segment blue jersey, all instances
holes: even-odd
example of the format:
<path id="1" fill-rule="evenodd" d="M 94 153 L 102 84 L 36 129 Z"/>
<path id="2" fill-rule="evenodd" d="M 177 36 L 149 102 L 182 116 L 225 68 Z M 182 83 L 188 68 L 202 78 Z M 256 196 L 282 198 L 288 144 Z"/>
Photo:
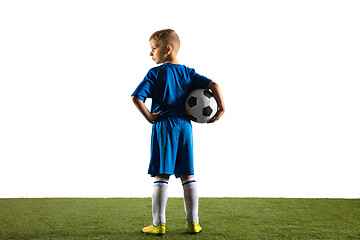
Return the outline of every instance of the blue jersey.
<path id="1" fill-rule="evenodd" d="M 138 86 L 132 95 L 133 96 L 145 102 L 146 98 L 152 98 L 152 103 L 151 112 L 155 113 L 161 110 L 163 111 L 158 118 L 167 117 L 186 117 L 187 115 L 185 111 L 184 104 L 187 96 L 192 90 L 200 88 L 207 88 L 211 80 L 203 76 L 196 73 L 194 69 L 178 64 L 165 63 L 157 67 L 150 69 L 144 79 Z"/>

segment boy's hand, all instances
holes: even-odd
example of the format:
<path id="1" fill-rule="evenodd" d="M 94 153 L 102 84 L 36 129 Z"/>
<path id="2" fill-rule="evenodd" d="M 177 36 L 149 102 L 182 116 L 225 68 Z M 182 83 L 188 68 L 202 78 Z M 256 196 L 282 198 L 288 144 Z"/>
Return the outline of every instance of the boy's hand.
<path id="1" fill-rule="evenodd" d="M 221 118 L 221 117 L 224 113 L 226 111 L 222 110 L 219 109 L 212 119 L 207 122 L 208 123 L 213 123 Z"/>
<path id="2" fill-rule="evenodd" d="M 150 113 L 149 111 L 149 115 L 145 118 L 147 119 L 149 123 L 153 124 L 157 118 L 158 118 L 162 111 L 160 111 L 156 113 Z"/>
<path id="3" fill-rule="evenodd" d="M 156 113 L 151 113 L 146 107 L 143 101 L 140 100 L 133 96 L 132 99 L 135 105 L 140 112 L 146 119 L 149 123 L 153 124 L 157 118 L 158 118 L 162 111 L 160 111 Z"/>

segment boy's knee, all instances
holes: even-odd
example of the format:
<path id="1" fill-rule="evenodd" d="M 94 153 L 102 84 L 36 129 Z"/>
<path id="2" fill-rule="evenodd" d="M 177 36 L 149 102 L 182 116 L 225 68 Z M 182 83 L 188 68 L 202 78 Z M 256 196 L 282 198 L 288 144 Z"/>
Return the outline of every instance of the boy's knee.
<path id="1" fill-rule="evenodd" d="M 169 180 L 170 176 L 169 174 L 157 174 L 159 175 L 155 175 L 155 179 L 156 179 L 160 178 Z"/>
<path id="2" fill-rule="evenodd" d="M 159 175 L 155 175 L 155 179 L 161 178 L 169 180 L 169 179 L 171 175 L 167 174 L 157 174 Z M 194 175 L 180 175 L 180 177 L 181 181 L 192 178 L 194 178 Z"/>
<path id="3" fill-rule="evenodd" d="M 182 181 L 190 178 L 194 178 L 194 175 L 180 175 L 181 182 Z"/>

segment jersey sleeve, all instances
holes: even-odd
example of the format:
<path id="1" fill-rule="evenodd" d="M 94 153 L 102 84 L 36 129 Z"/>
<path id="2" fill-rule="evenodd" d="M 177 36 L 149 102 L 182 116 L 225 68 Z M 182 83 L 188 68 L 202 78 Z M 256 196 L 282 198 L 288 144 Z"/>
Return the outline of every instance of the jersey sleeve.
<path id="1" fill-rule="evenodd" d="M 152 88 L 154 80 L 154 74 L 152 70 L 150 69 L 146 76 L 145 76 L 143 80 L 138 86 L 131 96 L 133 96 L 143 101 L 144 103 L 147 98 L 152 98 Z"/>
<path id="2" fill-rule="evenodd" d="M 212 81 L 212 80 L 195 72 L 195 70 L 194 69 L 190 69 L 190 76 L 192 80 L 192 89 L 200 89 L 198 88 L 204 89 L 208 88 L 209 83 Z"/>

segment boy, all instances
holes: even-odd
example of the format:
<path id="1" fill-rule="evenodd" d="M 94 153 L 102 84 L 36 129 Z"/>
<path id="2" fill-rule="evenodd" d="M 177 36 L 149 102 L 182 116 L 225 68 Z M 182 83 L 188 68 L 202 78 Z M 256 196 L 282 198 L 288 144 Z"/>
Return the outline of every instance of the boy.
<path id="1" fill-rule="evenodd" d="M 224 114 L 225 108 L 221 92 L 218 85 L 209 79 L 196 73 L 195 70 L 179 64 L 176 57 L 180 47 L 180 41 L 178 36 L 174 30 L 168 29 L 155 32 L 151 35 L 150 40 L 151 51 L 150 55 L 156 64 L 163 64 L 149 70 L 143 81 L 138 86 L 132 95 L 132 99 L 135 105 L 143 116 L 153 125 L 152 131 L 151 152 L 151 156 L 148 173 L 155 177 L 154 188 L 152 199 L 152 204 L 153 224 L 142 229 L 142 233 L 156 235 L 165 235 L 165 211 L 167 200 L 167 190 L 169 178 L 173 174 L 181 179 L 184 191 L 184 201 L 186 216 L 187 231 L 191 234 L 198 234 L 202 230 L 199 224 L 198 213 L 198 198 L 196 182 L 194 178 L 192 132 L 192 126 L 184 108 L 184 104 L 187 94 L 195 89 L 202 88 L 210 88 L 214 94 L 219 109 L 217 113 L 209 122 L 215 122 Z M 144 103 L 147 98 L 152 98 L 152 106 L 150 112 L 146 107 Z"/>

